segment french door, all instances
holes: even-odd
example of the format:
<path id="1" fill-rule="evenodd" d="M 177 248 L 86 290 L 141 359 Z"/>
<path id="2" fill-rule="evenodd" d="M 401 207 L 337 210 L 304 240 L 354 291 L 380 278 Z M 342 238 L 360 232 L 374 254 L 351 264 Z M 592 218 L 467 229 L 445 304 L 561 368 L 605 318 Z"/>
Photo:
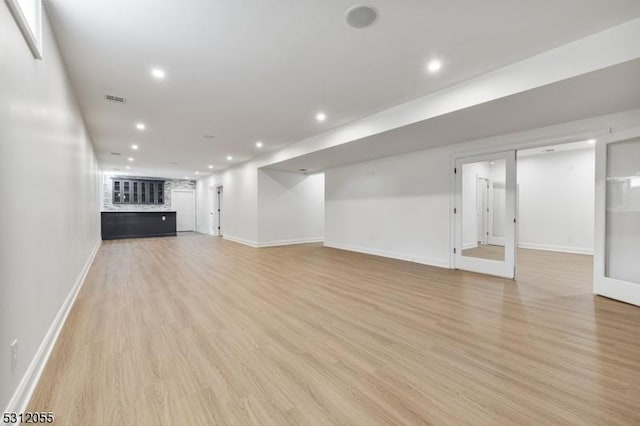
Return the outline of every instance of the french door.
<path id="1" fill-rule="evenodd" d="M 461 269 L 509 278 L 515 278 L 515 231 L 516 209 L 516 154 L 514 150 L 496 153 L 456 159 L 455 172 L 456 187 L 454 212 L 455 222 L 455 239 L 454 256 L 456 269 Z"/>
<path id="2" fill-rule="evenodd" d="M 601 138 L 597 142 L 596 150 L 595 239 L 594 262 L 594 293 L 640 306 L 640 127 Z"/>

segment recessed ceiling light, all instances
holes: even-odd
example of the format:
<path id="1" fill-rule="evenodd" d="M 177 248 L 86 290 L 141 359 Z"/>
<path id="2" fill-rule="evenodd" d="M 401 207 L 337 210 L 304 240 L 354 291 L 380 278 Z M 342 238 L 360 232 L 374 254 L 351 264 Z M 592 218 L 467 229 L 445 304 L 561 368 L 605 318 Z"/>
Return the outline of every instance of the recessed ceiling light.
<path id="1" fill-rule="evenodd" d="M 130 166 L 126 166 L 126 169 L 129 170 L 130 170 Z"/>
<path id="2" fill-rule="evenodd" d="M 136 144 L 132 144 L 131 147 L 131 149 L 136 150 L 138 150 L 139 146 Z"/>
<path id="3" fill-rule="evenodd" d="M 261 141 L 257 141 L 259 142 L 255 142 L 257 143 L 255 144 L 257 148 L 261 148 L 263 147 L 263 143 Z"/>
<path id="4" fill-rule="evenodd" d="M 184 179 L 189 179 L 188 175 L 187 177 L 186 175 Z"/>
<path id="5" fill-rule="evenodd" d="M 434 59 L 428 62 L 427 68 L 430 73 L 435 73 L 441 70 L 442 66 L 442 62 L 438 59 Z"/>
<path id="6" fill-rule="evenodd" d="M 145 130 L 146 128 L 145 124 L 143 123 L 137 123 L 136 126 L 137 129 L 140 130 Z"/>
<path id="7" fill-rule="evenodd" d="M 233 157 L 231 156 L 227 156 L 227 160 L 229 161 L 233 160 Z"/>
<path id="8" fill-rule="evenodd" d="M 165 79 L 166 75 L 165 71 L 159 68 L 153 68 L 151 71 L 151 75 L 155 78 L 159 80 Z"/>
<path id="9" fill-rule="evenodd" d="M 133 162 L 134 160 L 134 158 L 133 157 L 129 157 L 128 160 L 129 162 Z"/>
<path id="10" fill-rule="evenodd" d="M 212 165 L 208 165 L 209 170 L 210 169 L 213 169 L 215 167 Z"/>
<path id="11" fill-rule="evenodd" d="M 199 175 L 199 171 L 195 171 L 195 174 L 198 175 Z"/>
<path id="12" fill-rule="evenodd" d="M 586 142 L 590 145 L 592 145 L 596 143 L 596 140 L 594 139 L 590 139 Z"/>
<path id="13" fill-rule="evenodd" d="M 323 112 L 318 112 L 316 115 L 316 120 L 319 122 L 323 122 L 325 121 L 327 117 L 325 113 Z"/>

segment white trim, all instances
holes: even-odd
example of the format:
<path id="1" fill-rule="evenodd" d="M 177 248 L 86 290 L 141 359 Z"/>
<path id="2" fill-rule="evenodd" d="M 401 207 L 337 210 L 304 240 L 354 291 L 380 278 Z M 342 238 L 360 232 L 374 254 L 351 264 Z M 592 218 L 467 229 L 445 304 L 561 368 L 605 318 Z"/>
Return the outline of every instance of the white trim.
<path id="1" fill-rule="evenodd" d="M 518 248 L 527 249 L 547 251 L 557 252 L 561 252 L 574 254 L 578 254 L 593 255 L 594 251 L 593 248 L 580 247 L 566 246 L 547 244 L 531 243 L 522 242 L 518 242 L 517 245 Z"/>
<path id="2" fill-rule="evenodd" d="M 31 362 L 4 412 L 25 412 L 32 395 L 38 383 L 63 327 L 70 311 L 73 306 L 77 296 L 84 283 L 91 266 L 103 240 L 98 240 L 74 285 L 64 301 Z"/>
<path id="3" fill-rule="evenodd" d="M 396 259 L 431 266 L 450 269 L 449 263 L 448 259 L 439 259 L 422 257 L 413 255 L 390 251 L 373 249 L 359 246 L 339 243 L 333 243 L 324 241 L 324 246 L 327 247 L 337 249 L 384 257 Z"/>
<path id="4" fill-rule="evenodd" d="M 4 0 L 14 18 L 18 27 L 23 35 L 23 36 L 35 59 L 41 60 L 43 59 L 42 52 L 42 2 L 39 0 L 37 2 L 37 8 L 36 25 L 39 27 L 34 30 L 38 33 L 36 35 L 28 22 L 20 5 L 17 0 Z"/>
<path id="5" fill-rule="evenodd" d="M 258 243 L 257 242 L 248 240 L 243 238 L 232 236 L 233 235 L 224 234 L 222 237 L 223 239 L 242 244 L 252 247 L 256 248 L 258 247 Z"/>
<path id="6" fill-rule="evenodd" d="M 313 237 L 311 238 L 294 239 L 286 240 L 280 240 L 261 242 L 257 242 L 257 247 L 271 247 L 291 245 L 301 244 L 316 243 L 325 241 L 323 237 Z"/>
<path id="7" fill-rule="evenodd" d="M 469 243 L 463 243 L 462 248 L 464 250 L 476 248 L 479 246 L 477 242 L 471 242 Z"/>

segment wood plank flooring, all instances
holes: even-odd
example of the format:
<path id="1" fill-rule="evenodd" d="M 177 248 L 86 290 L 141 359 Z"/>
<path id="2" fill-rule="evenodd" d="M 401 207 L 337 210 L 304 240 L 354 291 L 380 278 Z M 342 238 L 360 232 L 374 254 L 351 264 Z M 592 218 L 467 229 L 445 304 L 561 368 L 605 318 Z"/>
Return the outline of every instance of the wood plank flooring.
<path id="1" fill-rule="evenodd" d="M 492 245 L 480 245 L 480 246 L 472 248 L 462 250 L 462 255 L 464 256 L 480 258 L 492 260 L 504 261 L 505 257 L 505 251 L 504 246 Z"/>
<path id="2" fill-rule="evenodd" d="M 437 268 L 310 245 L 255 249 L 213 237 L 195 234 L 181 237 L 105 242 L 97 256 L 28 409 L 35 411 L 54 411 L 58 425 L 362 424 L 585 425 L 640 424 L 640 308 L 591 295 L 591 257 L 519 250 L 519 278 L 515 281 Z"/>

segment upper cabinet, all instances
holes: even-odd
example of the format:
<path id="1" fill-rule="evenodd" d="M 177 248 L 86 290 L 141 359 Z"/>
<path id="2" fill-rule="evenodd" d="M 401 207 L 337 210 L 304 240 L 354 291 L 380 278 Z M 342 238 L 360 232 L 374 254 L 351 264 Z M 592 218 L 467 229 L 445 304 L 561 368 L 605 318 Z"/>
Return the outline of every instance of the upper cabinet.
<path id="1" fill-rule="evenodd" d="M 130 179 L 114 178 L 112 181 L 113 204 L 154 204 L 159 205 L 164 204 L 164 181 L 152 180 L 136 180 Z"/>

